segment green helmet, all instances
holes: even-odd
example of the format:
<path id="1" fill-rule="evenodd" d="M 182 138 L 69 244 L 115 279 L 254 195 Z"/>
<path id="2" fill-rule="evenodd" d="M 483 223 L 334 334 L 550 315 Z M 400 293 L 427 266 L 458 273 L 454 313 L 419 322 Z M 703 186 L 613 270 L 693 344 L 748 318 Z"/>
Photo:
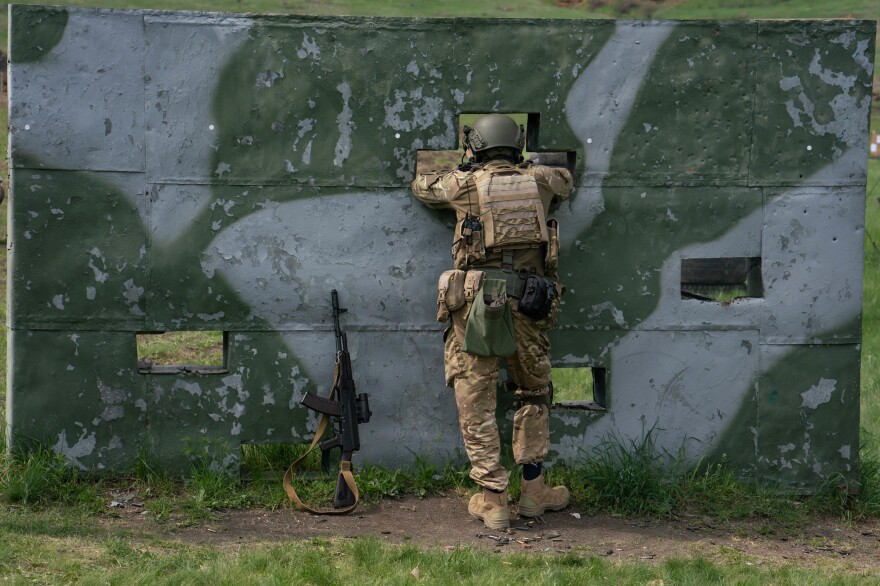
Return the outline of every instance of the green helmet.
<path id="1" fill-rule="evenodd" d="M 503 114 L 493 113 L 481 116 L 474 121 L 473 127 L 464 127 L 464 138 L 465 148 L 469 147 L 475 154 L 491 149 L 500 148 L 511 149 L 519 153 L 524 149 L 525 135 L 523 127 L 519 125 L 509 116 Z"/>

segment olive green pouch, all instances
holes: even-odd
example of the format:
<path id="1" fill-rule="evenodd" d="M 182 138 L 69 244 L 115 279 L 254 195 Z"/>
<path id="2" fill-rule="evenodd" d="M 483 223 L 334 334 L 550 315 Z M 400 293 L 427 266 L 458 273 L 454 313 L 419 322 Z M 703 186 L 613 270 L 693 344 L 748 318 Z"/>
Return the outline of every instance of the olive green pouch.
<path id="1" fill-rule="evenodd" d="M 515 342 L 512 315 L 507 301 L 506 284 L 505 280 L 487 279 L 473 302 L 468 318 L 462 349 L 466 352 L 477 355 L 490 357 L 494 356 L 503 357 L 513 355 L 515 351 Z"/>

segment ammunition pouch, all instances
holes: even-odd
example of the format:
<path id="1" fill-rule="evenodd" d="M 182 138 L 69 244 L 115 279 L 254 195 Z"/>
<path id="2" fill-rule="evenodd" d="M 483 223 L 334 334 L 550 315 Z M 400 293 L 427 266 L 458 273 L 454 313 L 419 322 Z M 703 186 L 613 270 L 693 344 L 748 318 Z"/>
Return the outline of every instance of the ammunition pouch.
<path id="1" fill-rule="evenodd" d="M 446 322 L 449 318 L 450 313 L 459 309 L 465 305 L 465 272 L 461 270 L 448 270 L 441 274 L 438 282 L 437 319 L 438 322 Z"/>
<path id="2" fill-rule="evenodd" d="M 464 281 L 464 298 L 467 303 L 471 303 L 475 300 L 483 285 L 486 275 L 485 271 L 476 270 L 467 271 Z"/>

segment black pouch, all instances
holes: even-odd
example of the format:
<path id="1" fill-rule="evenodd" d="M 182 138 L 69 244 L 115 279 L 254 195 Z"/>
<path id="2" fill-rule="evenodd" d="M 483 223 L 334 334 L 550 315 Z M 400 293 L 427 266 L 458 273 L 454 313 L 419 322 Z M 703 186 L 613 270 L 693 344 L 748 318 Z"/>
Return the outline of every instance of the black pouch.
<path id="1" fill-rule="evenodd" d="M 522 295 L 518 303 L 518 311 L 522 314 L 535 320 L 541 320 L 549 314 L 558 295 L 557 284 L 553 281 L 537 275 L 532 274 L 527 277 L 523 287 Z"/>

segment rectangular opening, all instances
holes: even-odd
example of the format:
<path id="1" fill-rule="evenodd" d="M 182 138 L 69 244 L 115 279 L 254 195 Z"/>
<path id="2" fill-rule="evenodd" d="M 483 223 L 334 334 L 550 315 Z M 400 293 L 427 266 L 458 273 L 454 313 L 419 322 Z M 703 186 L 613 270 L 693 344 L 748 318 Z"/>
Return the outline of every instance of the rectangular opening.
<path id="1" fill-rule="evenodd" d="M 701 258 L 681 259 L 681 298 L 724 303 L 741 298 L 763 298 L 763 288 L 760 257 L 728 257 L 726 258 Z"/>
<path id="2" fill-rule="evenodd" d="M 539 142 L 540 113 L 506 113 L 525 128 L 526 140 L 526 148 L 524 154 L 525 159 L 534 158 L 538 164 L 553 166 L 565 167 L 574 173 L 577 156 L 575 151 L 559 152 L 535 153 L 531 151 Z M 430 150 L 418 150 L 417 155 L 416 174 L 455 169 L 463 162 L 463 126 L 473 126 L 474 120 L 486 113 L 461 113 L 458 118 L 459 122 L 457 144 L 459 149 L 450 151 Z"/>
<path id="3" fill-rule="evenodd" d="M 553 406 L 557 407 L 579 409 L 595 411 L 607 411 L 607 369 L 603 367 L 580 367 L 576 368 L 552 368 L 553 392 Z"/>
<path id="4" fill-rule="evenodd" d="M 228 332 L 218 331 L 173 331 L 175 332 L 137 333 L 138 362 L 137 366 L 140 373 L 160 374 L 179 374 L 183 373 L 202 374 L 218 374 L 227 373 L 228 343 Z"/>

